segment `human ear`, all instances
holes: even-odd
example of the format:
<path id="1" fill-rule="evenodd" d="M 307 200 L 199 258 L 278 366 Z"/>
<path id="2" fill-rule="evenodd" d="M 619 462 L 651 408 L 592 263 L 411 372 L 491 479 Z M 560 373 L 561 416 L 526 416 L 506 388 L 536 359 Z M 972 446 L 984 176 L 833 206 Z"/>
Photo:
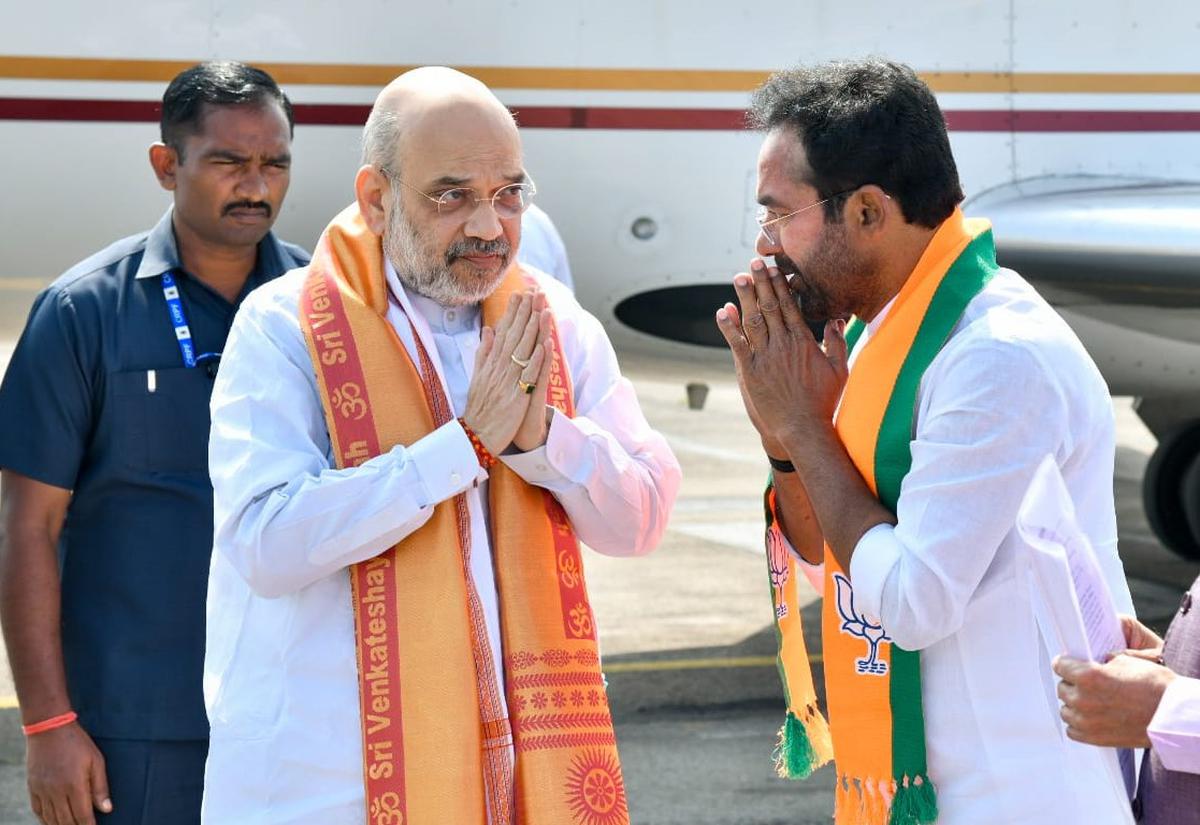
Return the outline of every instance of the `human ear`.
<path id="1" fill-rule="evenodd" d="M 354 187 L 358 206 L 361 214 L 369 229 L 377 235 L 382 235 L 387 223 L 385 198 L 391 193 L 386 178 L 374 165 L 368 164 L 361 167 L 356 174 Z"/>
<path id="2" fill-rule="evenodd" d="M 179 162 L 175 149 L 160 142 L 156 142 L 149 147 L 148 153 L 151 166 L 160 185 L 164 190 L 173 191 L 176 187 L 176 168 Z"/>
<path id="3" fill-rule="evenodd" d="M 853 197 L 853 204 L 852 213 L 856 222 L 864 229 L 871 231 L 879 231 L 886 222 L 889 215 L 887 207 L 892 198 L 877 185 L 867 185 L 859 189 Z"/>

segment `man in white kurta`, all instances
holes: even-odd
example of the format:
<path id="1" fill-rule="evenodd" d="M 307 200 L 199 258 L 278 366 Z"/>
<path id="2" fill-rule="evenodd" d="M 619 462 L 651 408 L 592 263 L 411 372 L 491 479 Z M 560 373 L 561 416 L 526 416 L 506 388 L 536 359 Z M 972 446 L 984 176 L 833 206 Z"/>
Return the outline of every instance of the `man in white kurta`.
<path id="1" fill-rule="evenodd" d="M 1134 612 L 1119 555 L 1112 483 L 1115 442 L 1114 417 L 1104 381 L 1070 328 L 1016 272 L 1002 270 L 969 304 L 947 343 L 923 376 L 918 393 L 912 446 L 913 468 L 905 478 L 894 524 L 879 524 L 864 534 L 856 545 L 850 567 L 857 610 L 879 619 L 896 645 L 919 651 L 928 762 L 938 787 L 939 823 L 1121 823 L 1128 818 L 1115 807 L 1124 788 L 1113 788 L 1088 748 L 1065 738 L 1059 718 L 1051 649 L 1038 626 L 1028 580 L 1019 569 L 1024 543 L 1013 519 L 1039 461 L 1050 454 L 1058 461 L 1080 525 L 1094 549 L 1119 612 Z M 870 322 L 850 355 L 850 369 L 890 310 L 890 303 Z M 823 586 L 824 569 L 802 561 L 801 568 L 819 593 Z"/>
<path id="2" fill-rule="evenodd" d="M 716 319 L 733 350 L 744 400 L 773 469 L 776 522 L 819 593 L 825 589 L 820 565 L 836 563 L 852 590 L 849 608 L 905 651 L 918 652 L 924 760 L 936 793 L 937 822 L 946 825 L 1051 825 L 1131 822 L 1127 793 L 1082 747 L 1068 740 L 1058 716 L 1051 648 L 1042 638 L 1027 581 L 1020 575 L 1021 538 L 1016 528 L 1018 508 L 1044 457 L 1054 457 L 1120 611 L 1133 610 L 1119 557 L 1113 500 L 1114 420 L 1105 382 L 1065 321 L 1016 272 L 1000 269 L 970 294 L 918 379 L 914 398 L 891 391 L 895 375 L 877 379 L 913 424 L 889 433 L 895 441 L 908 437 L 908 457 L 893 513 L 869 488 L 835 426 L 869 341 L 884 342 L 889 323 L 922 301 L 905 288 L 946 256 L 925 257 L 944 237 L 968 237 L 958 205 L 963 196 L 942 115 L 933 94 L 909 67 L 876 59 L 803 66 L 775 74 L 754 95 L 751 118 L 766 134 L 759 157 L 757 197 L 762 206 L 757 251 L 775 265 L 757 259 L 733 280 L 740 307 L 727 303 Z M 845 669 L 834 674 L 826 656 L 826 686 L 850 709 L 863 694 Z M 853 315 L 867 328 L 849 351 L 845 319 Z M 843 624 L 826 621 L 823 633 L 855 635 L 851 616 Z M 805 321 L 826 320 L 823 344 L 814 341 Z M 833 757 L 843 771 L 834 716 Z M 965 240 L 945 265 L 967 258 Z M 845 809 L 837 821 L 857 821 Z"/>
<path id="3" fill-rule="evenodd" d="M 210 463 L 215 492 L 216 539 L 210 581 L 204 691 L 212 729 L 203 815 L 207 823 L 358 823 L 366 821 L 354 621 L 348 567 L 376 556 L 422 526 L 440 503 L 465 492 L 471 525 L 471 573 L 482 603 L 498 684 L 505 684 L 497 596 L 489 538 L 488 477 L 462 423 L 455 419 L 408 446 L 399 446 L 352 469 L 336 470 L 311 358 L 300 326 L 298 305 L 305 272 L 295 271 L 249 297 L 235 321 L 213 394 Z M 532 273 L 553 311 L 575 392 L 575 418 L 553 411 L 542 446 L 523 452 L 505 452 L 499 458 L 527 482 L 549 491 L 561 502 L 580 540 L 603 554 L 633 556 L 649 552 L 662 535 L 679 483 L 680 469 L 663 438 L 649 427 L 599 322 L 580 307 L 566 287 L 541 273 Z M 480 304 L 435 301 L 409 285 L 389 253 L 385 265 L 389 299 L 387 318 L 415 364 L 419 361 L 414 332 L 423 343 L 457 417 L 466 409 L 481 335 Z M 474 207 L 478 213 L 493 207 L 484 199 Z"/>

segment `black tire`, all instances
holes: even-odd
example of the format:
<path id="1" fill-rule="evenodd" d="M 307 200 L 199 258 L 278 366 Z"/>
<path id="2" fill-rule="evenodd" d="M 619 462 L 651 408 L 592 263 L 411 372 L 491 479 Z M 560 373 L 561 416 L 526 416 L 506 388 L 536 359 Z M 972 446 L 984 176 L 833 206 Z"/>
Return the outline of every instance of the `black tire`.
<path id="1" fill-rule="evenodd" d="M 1200 420 L 1193 420 L 1174 429 L 1161 439 L 1146 468 L 1143 484 L 1143 502 L 1149 525 L 1162 543 L 1171 550 L 1189 560 L 1200 561 Z"/>
<path id="2" fill-rule="evenodd" d="M 1200 457 L 1196 457 L 1182 477 L 1181 493 L 1185 517 L 1189 526 L 1194 545 L 1200 545 Z M 1193 559 L 1200 559 L 1200 557 L 1192 556 Z"/>

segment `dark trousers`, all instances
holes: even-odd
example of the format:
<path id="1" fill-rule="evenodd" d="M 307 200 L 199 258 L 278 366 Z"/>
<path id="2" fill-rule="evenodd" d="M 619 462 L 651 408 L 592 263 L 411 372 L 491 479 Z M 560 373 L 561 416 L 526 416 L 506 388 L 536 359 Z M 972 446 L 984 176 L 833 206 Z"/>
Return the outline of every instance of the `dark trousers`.
<path id="1" fill-rule="evenodd" d="M 155 741 L 108 739 L 94 739 L 105 760 L 113 811 L 110 815 L 97 814 L 97 821 L 103 825 L 199 825 L 205 765 L 208 748 L 208 740 L 188 741 Z"/>

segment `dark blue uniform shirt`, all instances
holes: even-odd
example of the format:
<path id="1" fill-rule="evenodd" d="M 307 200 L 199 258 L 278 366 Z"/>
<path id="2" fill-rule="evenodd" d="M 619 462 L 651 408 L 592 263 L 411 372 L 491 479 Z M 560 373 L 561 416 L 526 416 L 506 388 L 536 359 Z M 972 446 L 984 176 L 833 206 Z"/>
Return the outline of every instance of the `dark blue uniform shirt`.
<path id="1" fill-rule="evenodd" d="M 60 545 L 62 572 L 62 638 L 70 697 L 85 729 L 96 737 L 161 740 L 206 738 L 209 732 L 201 694 L 206 590 L 213 534 L 212 493 L 207 467 L 212 369 L 185 367 L 163 292 L 161 273 L 174 272 L 197 353 L 221 352 L 237 307 L 182 270 L 169 210 L 153 230 L 117 242 L 72 268 L 38 296 L 0 388 L 0 467 L 73 492 Z M 308 263 L 308 253 L 269 234 L 259 245 L 256 265 L 241 295 L 288 270 Z"/>

